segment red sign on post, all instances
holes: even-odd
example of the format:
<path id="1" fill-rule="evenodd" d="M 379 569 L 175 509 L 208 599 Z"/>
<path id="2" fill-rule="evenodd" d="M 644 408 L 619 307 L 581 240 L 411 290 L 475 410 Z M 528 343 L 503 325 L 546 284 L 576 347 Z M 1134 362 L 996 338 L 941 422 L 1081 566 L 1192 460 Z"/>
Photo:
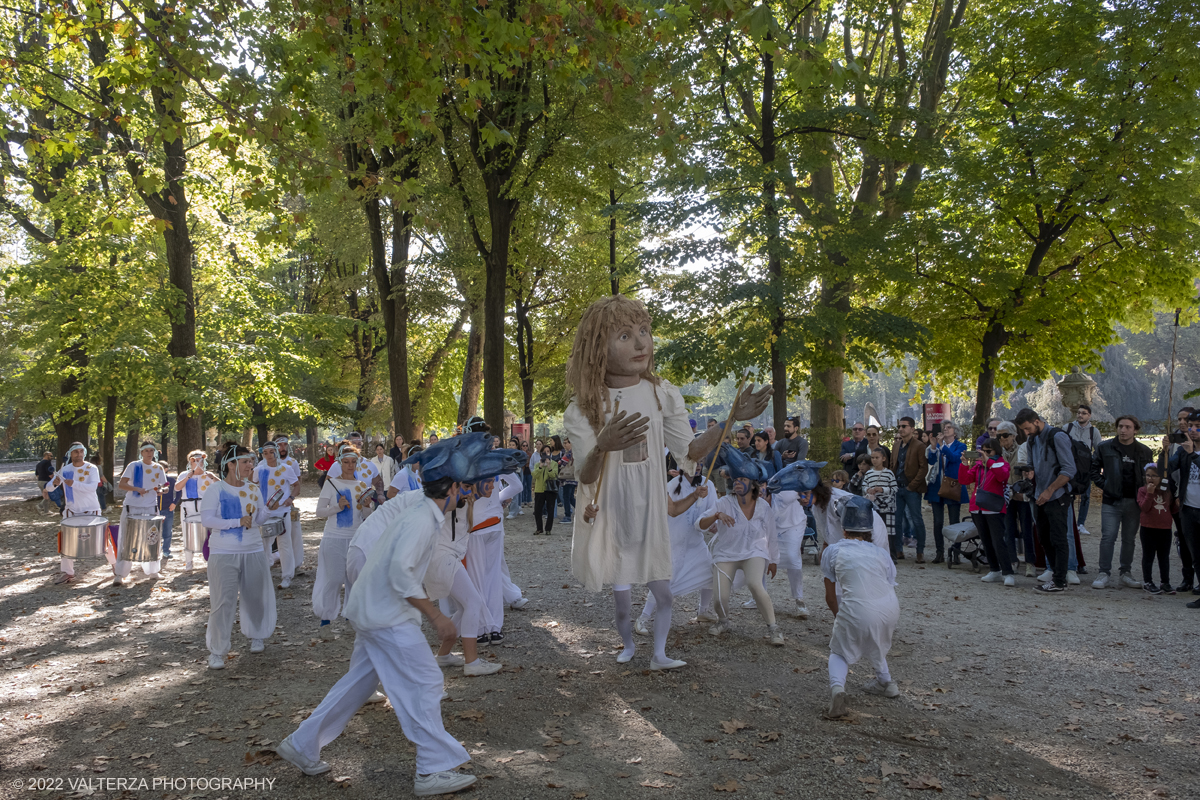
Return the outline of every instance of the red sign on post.
<path id="1" fill-rule="evenodd" d="M 924 430 L 931 431 L 935 423 L 939 424 L 951 418 L 951 408 L 950 404 L 944 403 L 932 403 L 923 405 L 923 414 Z"/>
<path id="2" fill-rule="evenodd" d="M 512 431 L 511 436 L 518 439 L 522 443 L 530 441 L 531 427 L 528 423 L 513 423 L 511 427 Z"/>

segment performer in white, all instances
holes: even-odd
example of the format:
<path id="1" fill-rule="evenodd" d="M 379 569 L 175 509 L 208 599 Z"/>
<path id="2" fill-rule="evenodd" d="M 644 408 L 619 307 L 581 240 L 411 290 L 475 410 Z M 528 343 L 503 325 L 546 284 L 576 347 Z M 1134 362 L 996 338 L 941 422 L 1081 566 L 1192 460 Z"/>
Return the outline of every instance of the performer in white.
<path id="1" fill-rule="evenodd" d="M 353 475 L 357 479 L 367 484 L 379 492 L 381 497 L 385 494 L 385 485 L 376 466 L 368 458 L 360 457 L 355 467 Z M 339 454 L 348 446 L 353 448 L 358 454 L 362 455 L 362 435 L 355 432 L 337 445 Z M 345 475 L 340 460 L 331 465 L 326 478 L 341 478 Z"/>
<path id="2" fill-rule="evenodd" d="M 157 515 L 158 496 L 167 490 L 168 484 L 165 471 L 156 461 L 157 449 L 154 442 L 142 442 L 140 449 L 140 459 L 127 466 L 121 475 L 118 488 L 125 492 L 118 531 L 118 537 L 123 536 L 128 529 L 128 519 L 129 515 L 153 517 Z M 131 562 L 118 560 L 115 564 L 113 586 L 121 586 L 124 579 L 128 577 L 132 568 Z M 155 580 L 159 577 L 161 561 L 140 562 L 143 573 Z"/>
<path id="3" fill-rule="evenodd" d="M 613 584 L 617 628 L 624 645 L 617 662 L 628 663 L 634 655 L 631 585 L 646 584 L 657 600 L 651 670 L 674 669 L 687 664 L 667 657 L 664 646 L 671 626 L 671 547 L 666 505 L 666 477 L 661 454 L 667 446 L 683 472 L 693 472 L 696 459 L 716 448 L 722 429 L 716 426 L 694 439 L 680 390 L 655 375 L 650 318 L 640 302 L 617 295 L 596 301 L 582 314 L 565 375 L 571 401 L 564 415 L 564 428 L 574 447 L 580 506 L 586 507 L 583 515 L 575 518 L 571 571 L 592 592 Z M 745 393 L 734 401 L 733 416 L 752 419 L 764 410 L 771 394 L 769 385 L 756 393 Z M 602 488 L 597 492 L 598 480 L 603 476 Z"/>
<path id="4" fill-rule="evenodd" d="M 221 481 L 214 473 L 207 470 L 207 456 L 203 450 L 195 450 L 188 454 L 189 472 L 176 478 L 175 505 L 182 510 L 181 522 L 185 532 L 188 522 L 200 522 L 200 505 L 204 494 L 209 487 Z M 183 550 L 184 570 L 193 570 L 195 552 L 186 549 L 186 536 Z"/>
<path id="5" fill-rule="evenodd" d="M 767 480 L 767 470 L 763 461 L 746 458 L 724 442 L 720 451 L 728 476 L 732 479 L 731 494 L 719 499 L 713 512 L 697 520 L 696 526 L 701 532 L 718 522 L 718 532 L 712 543 L 713 583 L 718 621 L 708 632 L 718 637 L 732 628 L 729 618 L 731 596 L 736 573 L 740 570 L 767 627 L 772 645 L 783 646 L 785 637 L 776 623 L 772 601 L 764 586 L 764 575 L 776 576 L 778 556 L 774 511 L 764 497 L 760 497 L 760 484 Z"/>
<path id="6" fill-rule="evenodd" d="M 704 463 L 698 462 L 695 479 L 690 479 L 682 472 L 667 483 L 668 511 L 668 525 L 670 533 L 673 572 L 669 590 L 675 599 L 699 591 L 697 620 L 717 622 L 717 618 L 712 609 L 713 586 L 712 571 L 712 557 L 703 533 L 696 529 L 696 520 L 715 511 L 717 498 L 710 483 L 703 477 Z M 649 625 L 657 604 L 653 593 L 647 593 L 642 612 L 635 623 L 635 631 L 642 635 L 649 635 Z"/>
<path id="7" fill-rule="evenodd" d="M 299 463 L 290 453 L 290 439 L 285 435 L 278 435 L 274 441 L 278 451 L 279 459 L 293 469 L 294 475 L 299 476 L 302 474 Z M 298 492 L 293 491 L 293 496 L 298 496 Z"/>
<path id="8" fill-rule="evenodd" d="M 405 464 L 398 469 L 389 484 L 387 491 L 387 498 L 391 499 L 402 493 L 415 491 L 419 492 L 421 488 L 421 481 L 419 464 Z M 415 445 L 409 452 L 411 456 L 422 452 L 423 448 Z"/>
<path id="9" fill-rule="evenodd" d="M 60 486 L 64 489 L 65 508 L 62 514 L 63 518 L 80 515 L 102 516 L 97 490 L 101 477 L 99 467 L 86 462 L 87 450 L 83 443 L 73 442 L 67 452 L 68 462 L 55 473 L 45 487 L 46 492 L 52 491 Z M 74 559 L 60 555 L 60 575 L 55 579 L 54 584 L 66 584 L 75 582 Z M 106 554 L 111 564 L 115 564 L 115 557 L 108 554 L 109 541 L 106 533 Z"/>
<path id="10" fill-rule="evenodd" d="M 779 567 L 787 569 L 791 593 L 796 605 L 795 615 L 802 620 L 810 617 L 803 598 L 803 543 L 808 521 L 801 495 L 813 491 L 821 482 L 819 471 L 827 462 L 798 461 L 779 471 L 767 482 L 776 516 L 776 523 L 780 554 Z M 827 504 L 829 496 L 823 493 Z"/>
<path id="11" fill-rule="evenodd" d="M 477 777 L 455 771 L 471 757 L 442 724 L 440 708 L 444 680 L 419 625 L 422 614 L 434 625 L 441 642 L 452 642 L 458 636 L 453 624 L 428 597 L 422 584 L 441 530 L 459 498 L 458 468 L 467 469 L 471 466 L 444 460 L 426 463 L 422 501 L 411 504 L 391 522 L 370 551 L 368 561 L 350 593 L 344 612 L 357 632 L 348 671 L 300 727 L 280 743 L 275 752 L 310 776 L 329 772 L 330 766 L 319 758 L 321 748 L 334 740 L 382 682 L 406 737 L 416 745 L 414 794 L 421 797 L 455 792 L 474 784 Z M 441 454 L 447 456 L 451 448 L 448 441 Z"/>
<path id="12" fill-rule="evenodd" d="M 336 478 L 331 475 L 326 481 L 317 501 L 316 516 L 327 519 L 318 555 L 318 568 L 313 590 L 313 611 L 320 621 L 319 633 L 325 638 L 332 637 L 332 622 L 341 613 L 342 589 L 345 584 L 347 571 L 347 552 L 352 538 L 365 518 L 369 516 L 374 506 L 374 492 L 367 482 L 352 477 L 348 479 Z M 339 453 L 340 474 L 355 476 L 359 453 L 347 443 Z"/>
<path id="13" fill-rule="evenodd" d="M 289 588 L 298 568 L 303 562 L 303 534 L 300 523 L 293 519 L 294 496 L 293 491 L 299 484 L 301 477 L 297 468 L 281 460 L 276 443 L 268 442 L 262 449 L 263 460 L 255 468 L 254 477 L 262 497 L 266 500 L 265 518 L 282 520 L 285 532 L 277 538 L 281 570 L 281 588 Z"/>
<path id="14" fill-rule="evenodd" d="M 875 669 L 875 678 L 863 687 L 867 693 L 893 698 L 899 695 L 898 686 L 891 676 L 886 658 L 899 617 L 899 604 L 895 593 L 896 569 L 887 549 L 874 546 L 871 540 L 875 537 L 872 504 L 864 498 L 855 496 L 842 504 L 840 524 L 846 537 L 824 549 L 821 562 L 827 604 L 835 616 L 831 640 L 828 670 L 831 689 L 831 702 L 827 715 L 830 719 L 848 716 L 845 688 L 849 667 L 863 658 Z"/>
<path id="15" fill-rule="evenodd" d="M 210 529 L 208 570 L 210 609 L 206 640 L 210 652 L 208 663 L 209 669 L 222 669 L 231 647 L 231 636 L 234 617 L 238 612 L 242 634 L 251 639 L 250 653 L 261 653 L 276 624 L 276 603 L 268 559 L 259 528 L 264 518 L 265 505 L 258 488 L 251 482 L 256 458 L 248 448 L 229 442 L 217 453 L 223 480 L 206 491 L 201 501 L 201 522 Z"/>

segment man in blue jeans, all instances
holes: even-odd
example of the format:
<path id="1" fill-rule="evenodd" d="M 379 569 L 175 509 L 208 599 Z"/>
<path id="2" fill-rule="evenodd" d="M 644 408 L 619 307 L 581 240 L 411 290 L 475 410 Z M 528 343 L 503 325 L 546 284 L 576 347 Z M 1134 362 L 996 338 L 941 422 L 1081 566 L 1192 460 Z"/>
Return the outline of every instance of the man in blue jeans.
<path id="1" fill-rule="evenodd" d="M 897 426 L 897 438 L 892 449 L 890 466 L 895 474 L 898 486 L 896 498 L 896 532 L 890 542 L 893 559 L 903 560 L 903 541 L 909 530 L 916 541 L 916 564 L 923 564 L 926 534 L 921 505 L 922 497 L 926 489 L 925 478 L 928 468 L 924 444 L 916 438 L 915 420 L 908 416 L 901 418 Z"/>

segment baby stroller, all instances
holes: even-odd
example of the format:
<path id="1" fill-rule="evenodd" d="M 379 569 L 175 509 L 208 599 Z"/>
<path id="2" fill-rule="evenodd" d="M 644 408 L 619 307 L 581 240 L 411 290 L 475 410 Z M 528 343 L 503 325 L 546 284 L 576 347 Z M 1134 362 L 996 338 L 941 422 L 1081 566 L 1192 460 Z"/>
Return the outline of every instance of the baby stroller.
<path id="1" fill-rule="evenodd" d="M 970 560 L 973 572 L 980 572 L 986 561 L 986 556 L 984 552 L 978 529 L 973 521 L 969 519 L 964 521 L 945 526 L 942 531 L 948 550 L 946 560 L 947 568 L 952 568 L 956 560 L 960 561 L 964 558 Z M 961 559 L 954 559 L 955 554 L 959 555 Z"/>
<path id="2" fill-rule="evenodd" d="M 808 526 L 805 531 L 802 542 L 802 554 L 808 556 L 812 556 L 814 564 L 820 566 L 820 551 L 817 534 L 813 526 Z"/>

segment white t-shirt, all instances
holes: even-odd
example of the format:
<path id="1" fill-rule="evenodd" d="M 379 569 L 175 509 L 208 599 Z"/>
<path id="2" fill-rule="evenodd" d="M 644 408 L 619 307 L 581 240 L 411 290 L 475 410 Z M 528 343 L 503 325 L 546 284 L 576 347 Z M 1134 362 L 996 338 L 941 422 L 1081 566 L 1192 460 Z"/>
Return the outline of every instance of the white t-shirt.
<path id="1" fill-rule="evenodd" d="M 290 507 L 282 505 L 291 496 L 291 485 L 300 481 L 300 475 L 297 469 L 282 461 L 278 461 L 272 469 L 265 460 L 256 465 L 253 475 L 253 480 L 259 489 L 264 501 L 269 501 L 278 491 L 282 490 L 282 494 L 278 501 L 280 505 L 274 510 L 264 508 L 265 516 L 272 518 L 281 518 L 290 513 Z"/>
<path id="2" fill-rule="evenodd" d="M 1200 467 L 1193 461 L 1190 465 L 1190 470 L 1184 505 L 1195 508 L 1200 508 Z"/>
<path id="3" fill-rule="evenodd" d="M 91 514 L 100 514 L 100 507 L 97 489 L 100 482 L 100 471 L 98 467 L 86 461 L 77 468 L 69 462 L 57 471 L 45 487 L 48 492 L 56 489 L 59 485 L 63 486 L 66 510 L 70 515 Z M 65 486 L 64 480 L 72 480 L 72 486 Z"/>
<path id="4" fill-rule="evenodd" d="M 410 465 L 406 465 L 398 471 L 390 482 L 389 487 L 396 489 L 399 494 L 409 491 L 420 490 L 422 486 L 420 479 Z"/>
<path id="5" fill-rule="evenodd" d="M 140 459 L 131 464 L 127 465 L 121 476 L 122 480 L 127 478 L 134 487 L 144 490 L 141 494 L 131 491 L 125 492 L 124 503 L 125 507 L 152 511 L 157 508 L 158 495 L 155 490 L 167 484 L 166 472 L 156 463 L 146 464 Z"/>
<path id="6" fill-rule="evenodd" d="M 355 477 L 360 480 L 368 484 L 372 484 L 374 479 L 379 473 L 377 467 L 369 460 L 360 458 L 355 469 Z M 342 477 L 341 461 L 337 460 L 332 464 L 327 472 L 327 478 L 332 479 L 337 479 Z"/>
<path id="7" fill-rule="evenodd" d="M 224 481 L 211 486 L 201 500 L 201 523 L 211 530 L 209 541 L 209 552 L 216 554 L 238 554 L 260 552 L 264 549 L 259 527 L 265 518 L 263 501 L 258 487 L 251 482 L 247 482 L 240 487 L 234 487 Z M 251 517 L 252 527 L 242 528 L 241 518 L 245 516 Z"/>
<path id="8" fill-rule="evenodd" d="M 327 479 L 319 496 L 316 511 L 316 516 L 327 519 L 324 528 L 324 535 L 350 538 L 355 534 L 365 517 L 370 515 L 373 504 L 362 499 L 362 495 L 371 487 L 363 481 L 345 481 L 338 479 Z M 339 496 L 346 498 L 350 505 L 344 510 L 339 508 Z"/>

